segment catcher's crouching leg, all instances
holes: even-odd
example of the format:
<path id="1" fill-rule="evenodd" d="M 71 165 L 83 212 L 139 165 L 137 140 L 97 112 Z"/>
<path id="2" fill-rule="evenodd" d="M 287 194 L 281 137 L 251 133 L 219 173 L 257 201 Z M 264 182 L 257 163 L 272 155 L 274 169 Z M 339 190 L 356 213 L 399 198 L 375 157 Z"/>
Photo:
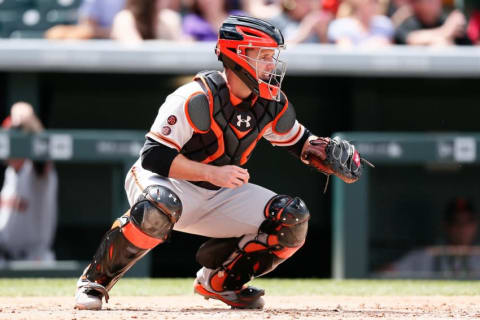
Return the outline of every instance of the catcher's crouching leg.
<path id="1" fill-rule="evenodd" d="M 220 300 L 233 307 L 242 308 L 263 308 L 263 300 L 264 290 L 245 286 L 247 282 L 254 278 L 270 272 L 296 252 L 305 242 L 310 214 L 304 202 L 297 197 L 293 198 L 285 195 L 277 195 L 270 200 L 265 209 L 265 220 L 260 227 L 258 234 L 249 234 L 240 238 L 212 239 L 202 245 L 197 253 L 197 261 L 204 266 L 197 274 L 197 278 L 194 284 L 194 290 L 206 298 L 212 298 Z"/>
<path id="2" fill-rule="evenodd" d="M 153 185 L 146 188 L 136 202 L 127 213 L 115 221 L 111 228 L 105 235 L 91 262 L 84 271 L 77 284 L 76 309 L 100 309 L 103 296 L 108 303 L 108 292 L 119 279 L 141 258 L 153 248 L 167 239 L 174 225 L 180 217 L 182 209 L 181 201 L 175 193 L 166 187 L 158 185 Z"/>

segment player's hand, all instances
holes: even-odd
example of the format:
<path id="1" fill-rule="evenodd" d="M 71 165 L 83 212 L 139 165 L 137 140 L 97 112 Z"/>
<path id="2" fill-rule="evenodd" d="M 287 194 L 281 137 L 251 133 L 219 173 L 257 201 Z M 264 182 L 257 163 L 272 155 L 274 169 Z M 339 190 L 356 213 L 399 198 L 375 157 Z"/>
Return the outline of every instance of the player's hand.
<path id="1" fill-rule="evenodd" d="M 220 187 L 233 188 L 239 187 L 248 182 L 250 177 L 247 169 L 242 168 L 234 165 L 227 165 L 223 166 L 212 166 L 208 181 L 211 183 Z"/>
<path id="2" fill-rule="evenodd" d="M 465 17 L 462 12 L 458 11 L 459 10 L 454 10 L 448 17 L 445 22 L 443 26 L 443 28 L 448 37 L 452 38 L 459 37 L 463 36 L 465 32 L 465 27 L 467 22 Z"/>
<path id="3" fill-rule="evenodd" d="M 22 102 L 18 102 L 13 105 L 11 111 L 11 116 L 12 126 L 17 127 L 17 126 L 21 126 L 28 122 L 34 115 L 33 108 L 27 103 Z"/>
<path id="4" fill-rule="evenodd" d="M 33 108 L 29 103 L 23 102 L 17 102 L 12 106 L 11 111 L 11 121 L 12 127 L 20 127 L 24 130 L 31 132 L 38 132 L 42 130 L 42 126 L 39 120 L 35 114 Z"/>

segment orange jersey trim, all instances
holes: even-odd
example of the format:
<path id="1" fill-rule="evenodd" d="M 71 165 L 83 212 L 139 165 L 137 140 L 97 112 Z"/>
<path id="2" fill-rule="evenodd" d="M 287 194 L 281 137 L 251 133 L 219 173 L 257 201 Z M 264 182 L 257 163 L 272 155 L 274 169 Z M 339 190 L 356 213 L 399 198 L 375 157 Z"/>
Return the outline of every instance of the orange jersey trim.
<path id="1" fill-rule="evenodd" d="M 188 122 L 195 132 L 204 134 L 208 132 L 210 130 L 203 131 L 197 128 L 192 121 L 188 111 L 188 105 L 191 99 L 195 96 L 200 94 L 204 94 L 204 92 L 203 92 L 198 91 L 191 94 L 186 101 L 184 105 L 184 111 Z"/>
<path id="2" fill-rule="evenodd" d="M 135 183 L 139 189 L 143 192 L 144 188 L 143 187 L 140 183 L 136 174 L 136 168 L 135 166 L 131 168 L 131 171 L 130 171 L 134 179 Z M 129 216 L 129 211 L 128 214 Z"/>
<path id="3" fill-rule="evenodd" d="M 290 139 L 286 141 L 270 141 L 270 143 L 278 145 L 284 145 L 289 144 L 296 140 L 299 136 L 302 130 L 302 127 L 300 126 L 295 135 Z"/>
<path id="4" fill-rule="evenodd" d="M 179 152 L 181 149 L 181 148 L 176 142 L 161 135 L 152 131 L 150 131 L 147 135 L 151 134 L 152 135 L 156 138 L 168 143 L 169 144 L 176 148 Z"/>

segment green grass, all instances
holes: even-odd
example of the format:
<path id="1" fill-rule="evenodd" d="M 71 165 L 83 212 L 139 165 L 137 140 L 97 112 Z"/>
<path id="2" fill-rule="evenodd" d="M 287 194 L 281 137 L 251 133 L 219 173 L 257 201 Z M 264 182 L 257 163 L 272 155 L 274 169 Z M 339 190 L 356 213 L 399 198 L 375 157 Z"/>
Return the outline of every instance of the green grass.
<path id="1" fill-rule="evenodd" d="M 252 284 L 266 289 L 268 295 L 349 295 L 353 296 L 394 295 L 440 295 L 444 296 L 465 295 L 469 296 L 480 295 L 480 281 L 432 281 L 410 280 L 346 280 L 342 281 L 319 279 L 256 279 Z M 154 296 L 177 295 L 192 295 L 192 279 L 138 279 L 126 278 L 119 281 L 111 291 L 112 295 L 125 296 Z M 22 279 L 0 279 L 0 296 L 74 296 L 76 279 L 34 279 L 24 278 Z"/>

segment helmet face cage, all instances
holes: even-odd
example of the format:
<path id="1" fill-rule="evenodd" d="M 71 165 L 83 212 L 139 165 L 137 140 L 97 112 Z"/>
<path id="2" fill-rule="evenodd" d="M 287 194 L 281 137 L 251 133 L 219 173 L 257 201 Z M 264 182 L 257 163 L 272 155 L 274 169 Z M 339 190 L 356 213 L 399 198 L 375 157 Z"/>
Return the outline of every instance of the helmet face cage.
<path id="1" fill-rule="evenodd" d="M 268 47 L 245 45 L 239 45 L 237 48 L 237 55 L 249 65 L 253 70 L 259 86 L 262 93 L 267 94 L 267 98 L 272 100 L 279 101 L 281 93 L 281 84 L 286 72 L 286 63 L 279 59 L 280 52 L 285 46 L 272 47 Z M 256 55 L 247 54 L 248 50 L 257 50 Z"/>

